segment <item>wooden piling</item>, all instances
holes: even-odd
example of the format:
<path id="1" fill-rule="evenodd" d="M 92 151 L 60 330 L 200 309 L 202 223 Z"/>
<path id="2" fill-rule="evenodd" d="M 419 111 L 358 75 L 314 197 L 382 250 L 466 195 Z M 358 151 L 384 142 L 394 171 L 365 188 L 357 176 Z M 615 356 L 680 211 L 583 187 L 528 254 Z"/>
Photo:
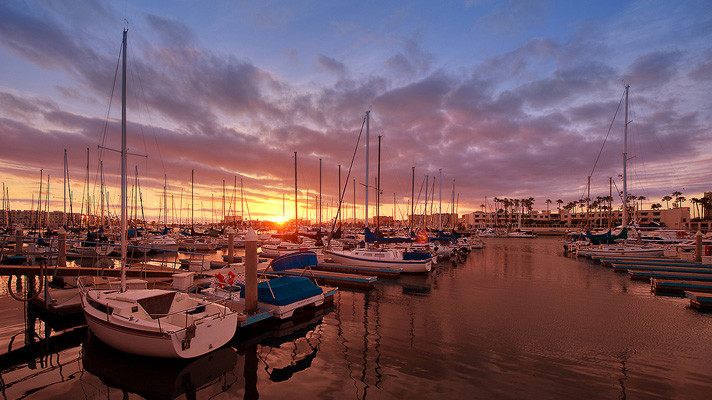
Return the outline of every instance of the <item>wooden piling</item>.
<path id="1" fill-rule="evenodd" d="M 233 263 L 234 261 L 234 238 L 235 236 L 234 231 L 232 228 L 228 228 L 228 251 L 227 262 L 229 263 Z"/>
<path id="2" fill-rule="evenodd" d="M 257 249 L 258 239 L 256 234 L 251 227 L 245 236 L 245 310 L 247 314 L 253 314 L 257 312 L 257 302 L 258 298 L 257 291 L 257 263 L 258 265 Z"/>
<path id="3" fill-rule="evenodd" d="M 700 262 L 702 261 L 702 235 L 701 231 L 698 230 L 698 231 L 695 236 L 696 240 L 695 261 Z"/>
<path id="4" fill-rule="evenodd" d="M 15 235 L 16 233 L 16 242 L 15 251 L 16 255 L 21 255 L 22 253 L 23 239 L 23 233 L 21 229 L 17 229 Z"/>
<path id="5" fill-rule="evenodd" d="M 60 227 L 58 231 L 58 254 L 57 267 L 66 267 L 66 232 L 64 228 Z"/>

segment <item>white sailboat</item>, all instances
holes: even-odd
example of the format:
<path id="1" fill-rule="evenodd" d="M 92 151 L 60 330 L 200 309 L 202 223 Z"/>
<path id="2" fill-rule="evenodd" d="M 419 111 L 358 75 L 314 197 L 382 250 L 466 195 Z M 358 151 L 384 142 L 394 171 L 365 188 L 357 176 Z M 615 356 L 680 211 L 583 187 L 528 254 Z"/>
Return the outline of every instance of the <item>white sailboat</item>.
<path id="1" fill-rule="evenodd" d="M 219 348 L 228 342 L 236 333 L 238 314 L 225 306 L 191 296 L 187 294 L 169 290 L 151 289 L 126 289 L 126 277 L 125 272 L 127 248 L 126 204 L 126 47 L 127 30 L 123 31 L 123 47 L 122 97 L 121 192 L 121 283 L 120 288 L 86 285 L 90 278 L 80 279 L 81 298 L 82 308 L 91 332 L 104 342 L 118 350 L 139 355 L 153 357 L 190 358 L 199 356 Z"/>
<path id="2" fill-rule="evenodd" d="M 664 249 L 656 246 L 650 246 L 621 244 L 603 245 L 596 246 L 581 246 L 576 249 L 577 255 L 587 256 L 614 255 L 658 256 L 664 255 Z M 628 212 L 627 175 L 627 165 L 628 155 L 627 151 L 628 109 L 628 103 L 629 85 L 625 85 L 624 132 L 623 172 L 623 215 L 622 228 L 628 228 L 631 221 Z"/>

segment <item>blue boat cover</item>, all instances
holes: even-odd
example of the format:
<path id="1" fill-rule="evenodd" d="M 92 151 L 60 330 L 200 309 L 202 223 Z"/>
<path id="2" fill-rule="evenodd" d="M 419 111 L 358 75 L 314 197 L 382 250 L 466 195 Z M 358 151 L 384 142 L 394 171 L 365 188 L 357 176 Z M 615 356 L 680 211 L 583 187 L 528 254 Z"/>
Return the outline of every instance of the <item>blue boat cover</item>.
<path id="1" fill-rule="evenodd" d="M 412 251 L 407 251 L 403 253 L 403 260 L 427 260 L 432 257 L 431 256 L 430 254 L 426 252 Z"/>
<path id="2" fill-rule="evenodd" d="M 394 237 L 382 238 L 376 237 L 367 226 L 364 231 L 365 242 L 370 243 L 405 243 L 412 242 L 413 238 Z"/>
<path id="3" fill-rule="evenodd" d="M 301 251 L 288 254 L 276 258 L 271 261 L 270 266 L 274 271 L 281 271 L 298 268 L 305 268 L 317 265 L 318 261 L 316 253 L 312 251 Z"/>
<path id="4" fill-rule="evenodd" d="M 258 283 L 258 301 L 279 306 L 291 304 L 323 293 L 323 289 L 305 277 L 282 276 L 271 280 Z M 240 297 L 245 298 L 245 286 L 241 284 Z"/>

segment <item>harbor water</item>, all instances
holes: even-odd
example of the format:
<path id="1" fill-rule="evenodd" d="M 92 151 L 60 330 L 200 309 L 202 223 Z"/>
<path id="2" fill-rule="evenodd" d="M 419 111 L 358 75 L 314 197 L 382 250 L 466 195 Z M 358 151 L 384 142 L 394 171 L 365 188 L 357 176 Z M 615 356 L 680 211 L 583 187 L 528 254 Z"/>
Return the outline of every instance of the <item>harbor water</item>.
<path id="1" fill-rule="evenodd" d="M 332 308 L 301 313 L 295 319 L 258 330 L 241 331 L 231 345 L 194 360 L 155 360 L 121 354 L 102 344 L 81 325 L 57 332 L 49 330 L 41 320 L 31 325 L 37 345 L 21 352 L 27 338 L 23 304 L 7 296 L 4 281 L 0 298 L 0 382 L 4 399 L 117 399 L 121 398 L 256 399 L 431 399 L 448 398 L 547 399 L 694 399 L 711 398 L 712 386 L 712 315 L 689 308 L 689 299 L 651 295 L 649 283 L 636 281 L 591 261 L 564 256 L 559 238 L 487 239 L 485 249 L 474 250 L 462 264 L 440 263 L 427 275 L 405 275 L 396 280 L 379 279 L 375 289 L 368 292 L 340 290 Z"/>

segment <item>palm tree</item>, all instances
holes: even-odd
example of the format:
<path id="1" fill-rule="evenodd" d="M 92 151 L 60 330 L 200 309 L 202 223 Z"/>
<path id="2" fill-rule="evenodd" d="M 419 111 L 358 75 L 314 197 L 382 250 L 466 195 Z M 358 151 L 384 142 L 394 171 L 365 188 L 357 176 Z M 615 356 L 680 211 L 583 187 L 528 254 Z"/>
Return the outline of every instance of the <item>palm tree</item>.
<path id="1" fill-rule="evenodd" d="M 683 194 L 679 191 L 676 191 L 672 193 L 672 198 L 676 199 L 675 200 L 673 203 L 673 207 L 675 207 L 677 202 L 677 198 L 681 196 Z"/>
<path id="2" fill-rule="evenodd" d="M 549 213 L 549 204 L 553 202 L 552 201 L 551 199 L 547 199 L 545 202 L 547 207 L 547 216 Z"/>
<path id="3" fill-rule="evenodd" d="M 640 209 L 643 210 L 643 201 L 647 199 L 646 198 L 645 196 L 639 196 L 638 199 L 639 200 L 641 204 L 640 205 Z"/>
<path id="4" fill-rule="evenodd" d="M 681 208 L 682 206 L 682 202 L 686 201 L 686 198 L 683 196 L 679 196 L 675 198 L 677 205 L 678 208 Z"/>
<path id="5" fill-rule="evenodd" d="M 658 210 L 662 208 L 662 205 L 659 203 L 655 203 L 651 205 L 651 209 L 654 210 Z"/>
<path id="6" fill-rule="evenodd" d="M 557 199 L 556 202 L 558 205 L 559 212 L 560 212 L 561 206 L 564 203 L 563 200 L 559 199 Z"/>
<path id="7" fill-rule="evenodd" d="M 662 201 L 666 202 L 668 210 L 669 208 L 670 210 L 669 201 L 673 199 L 673 197 L 669 195 L 667 195 L 662 198 Z"/>
<path id="8" fill-rule="evenodd" d="M 690 202 L 694 205 L 693 210 L 693 218 L 695 218 L 695 214 L 699 215 L 699 209 L 700 199 L 694 197 L 690 199 Z"/>

